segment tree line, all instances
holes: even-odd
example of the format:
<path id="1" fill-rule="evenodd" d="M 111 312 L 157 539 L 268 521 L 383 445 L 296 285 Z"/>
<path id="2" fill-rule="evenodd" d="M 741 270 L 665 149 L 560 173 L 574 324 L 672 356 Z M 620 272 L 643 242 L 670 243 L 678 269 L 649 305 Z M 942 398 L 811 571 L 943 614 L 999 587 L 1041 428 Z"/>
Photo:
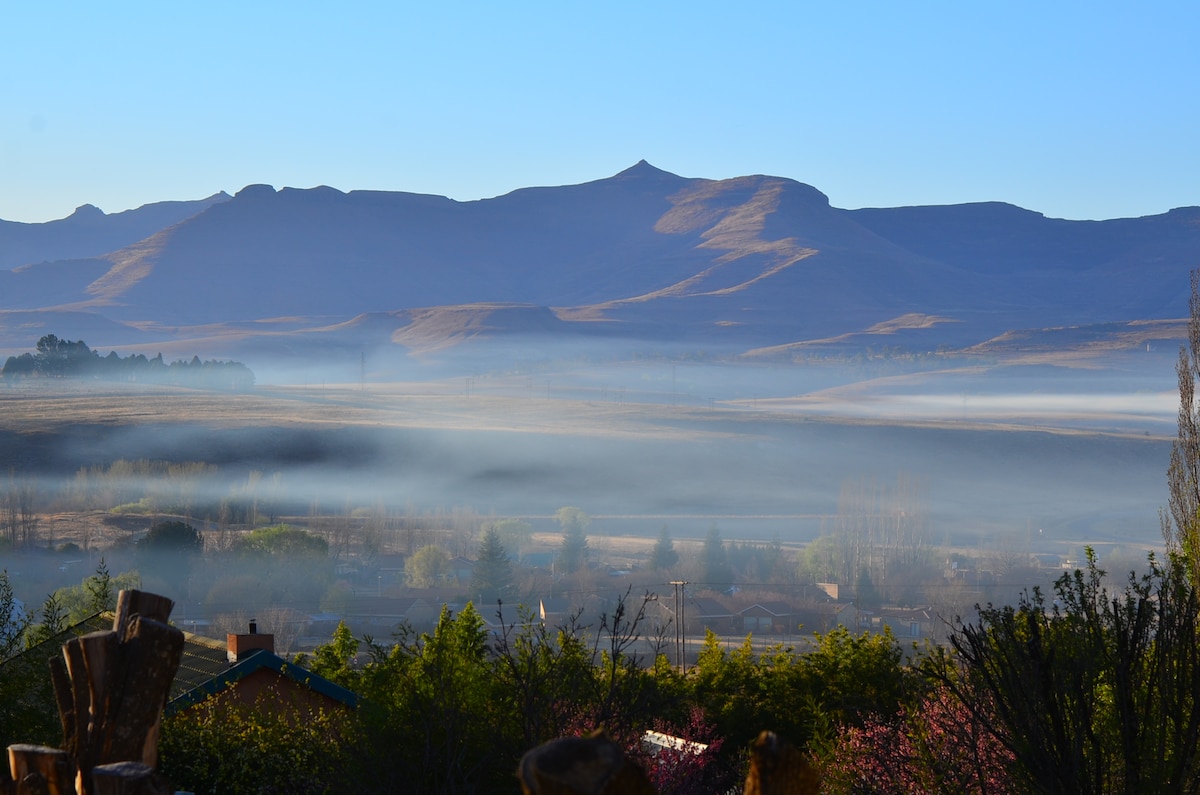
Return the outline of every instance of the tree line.
<path id="1" fill-rule="evenodd" d="M 36 351 L 8 357 L 1 374 L 9 382 L 30 377 L 55 378 L 95 378 L 109 380 L 237 390 L 251 388 L 254 383 L 254 374 L 246 365 L 235 361 L 202 360 L 196 355 L 190 361 L 182 360 L 166 363 L 161 354 L 149 359 L 144 354 L 133 354 L 122 358 L 114 351 L 103 357 L 84 342 L 61 339 L 52 333 L 38 339 Z"/>

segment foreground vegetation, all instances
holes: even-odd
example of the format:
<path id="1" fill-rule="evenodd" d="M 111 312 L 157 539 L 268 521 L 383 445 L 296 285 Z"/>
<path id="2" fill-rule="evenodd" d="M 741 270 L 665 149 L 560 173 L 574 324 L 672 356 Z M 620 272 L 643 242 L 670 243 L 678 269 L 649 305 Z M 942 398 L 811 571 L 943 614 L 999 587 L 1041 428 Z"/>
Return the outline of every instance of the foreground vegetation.
<path id="1" fill-rule="evenodd" d="M 341 624 L 329 642 L 295 661 L 362 696 L 353 712 L 312 712 L 269 705 L 242 707 L 218 699 L 167 719 L 161 737 L 161 768 L 175 784 L 200 792 L 515 792 L 512 773 L 522 752 L 546 740 L 603 727 L 649 770 L 661 793 L 728 792 L 743 776 L 745 745 L 765 726 L 808 751 L 831 793 L 1194 792 L 1200 784 L 1200 655 L 1196 644 L 1200 606 L 1183 557 L 1174 554 L 1112 592 L 1095 562 L 1059 578 L 1052 597 L 1033 590 L 1012 606 L 984 608 L 977 621 L 956 626 L 949 647 L 906 649 L 888 633 L 854 635 L 839 627 L 806 652 L 780 645 L 756 653 L 749 636 L 739 649 L 728 650 L 709 632 L 696 664 L 681 672 L 662 655 L 635 652 L 647 626 L 644 601 L 628 594 L 592 628 L 572 617 L 556 628 L 499 603 L 491 626 L 472 604 L 455 615 L 446 607 L 432 631 L 420 634 L 405 626 L 389 641 L 355 637 Z M 0 666 L 0 723 L 12 739 L 57 744 L 53 699 L 46 691 L 44 666 Z M 646 730 L 666 732 L 705 746 L 700 752 L 647 754 L 639 740 Z M 116 581 L 101 570 L 81 587 L 82 611 L 111 606 Z M 0 608 L 11 619 L 11 591 L 0 577 Z M 6 654 L 20 647 L 20 639 L 8 632 Z"/>
<path id="2" fill-rule="evenodd" d="M 282 719 L 270 711 L 217 705 L 172 717 L 163 727 L 163 769 L 172 779 L 200 792 L 261 792 L 286 780 L 288 792 L 515 792 L 512 773 L 522 752 L 546 740 L 603 727 L 646 766 L 661 793 L 728 792 L 744 774 L 744 748 L 764 726 L 809 750 L 832 793 L 1195 792 L 1200 785 L 1200 657 L 1196 643 L 1200 607 L 1181 558 L 1172 557 L 1114 594 L 1105 589 L 1095 561 L 1057 581 L 1053 603 L 1036 590 L 1012 606 L 986 608 L 976 623 L 958 626 L 949 649 L 935 647 L 910 657 L 889 633 L 854 636 L 842 628 L 826 634 L 807 654 L 782 646 L 755 654 L 749 638 L 740 650 L 726 651 L 710 632 L 696 666 L 682 673 L 660 655 L 648 661 L 631 652 L 645 615 L 625 599 L 593 636 L 571 622 L 552 630 L 528 614 L 512 616 L 492 634 L 470 604 L 456 616 L 445 610 L 432 633 L 402 632 L 390 643 L 354 639 L 344 625 L 303 664 L 364 697 L 356 713 Z M 664 731 L 705 745 L 703 752 L 650 756 L 638 741 L 646 730 Z"/>

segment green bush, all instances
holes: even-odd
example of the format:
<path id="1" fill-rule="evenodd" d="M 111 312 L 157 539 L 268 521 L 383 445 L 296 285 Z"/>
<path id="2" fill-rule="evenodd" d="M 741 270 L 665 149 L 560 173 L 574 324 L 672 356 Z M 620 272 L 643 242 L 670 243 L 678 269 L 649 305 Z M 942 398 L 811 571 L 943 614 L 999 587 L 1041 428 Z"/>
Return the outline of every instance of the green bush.
<path id="1" fill-rule="evenodd" d="M 319 710 L 300 712 L 295 708 L 280 712 L 272 702 L 247 706 L 217 697 L 164 721 L 159 745 L 161 773 L 176 787 L 203 795 L 260 795 L 264 793 L 333 793 L 352 789 L 343 750 L 354 746 L 349 715 Z"/>

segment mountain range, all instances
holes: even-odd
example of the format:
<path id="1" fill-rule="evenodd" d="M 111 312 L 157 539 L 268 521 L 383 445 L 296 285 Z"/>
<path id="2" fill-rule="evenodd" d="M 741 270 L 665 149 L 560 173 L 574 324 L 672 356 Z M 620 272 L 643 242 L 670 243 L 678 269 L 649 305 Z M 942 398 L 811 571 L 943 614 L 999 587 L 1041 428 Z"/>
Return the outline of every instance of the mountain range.
<path id="1" fill-rule="evenodd" d="M 496 198 L 467 202 L 410 193 L 248 186 L 231 197 L 221 192 L 201 201 L 157 203 L 110 216 L 87 204 L 68 218 L 36 225 L 0 221 L 0 350 L 22 353 L 44 333 L 84 340 L 95 349 L 153 349 L 245 358 L 383 348 L 403 357 L 432 358 L 483 346 L 601 345 L 629 351 L 706 352 L 745 357 L 842 355 L 874 345 L 920 351 L 975 350 L 1082 344 L 1140 345 L 1150 338 L 1174 339 L 1187 309 L 1188 271 L 1200 265 L 1200 207 L 1179 208 L 1157 216 L 1099 221 L 1064 221 L 1000 202 L 839 210 L 816 188 L 790 179 L 760 175 L 718 180 L 679 177 L 641 162 L 611 177 L 579 185 L 522 189 Z"/>

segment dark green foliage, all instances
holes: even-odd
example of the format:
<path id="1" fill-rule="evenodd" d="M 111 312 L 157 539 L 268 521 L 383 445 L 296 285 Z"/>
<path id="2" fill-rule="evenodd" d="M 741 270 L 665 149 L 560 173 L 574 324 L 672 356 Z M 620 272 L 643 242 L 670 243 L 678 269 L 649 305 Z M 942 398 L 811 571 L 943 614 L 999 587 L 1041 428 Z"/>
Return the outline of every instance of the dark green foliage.
<path id="1" fill-rule="evenodd" d="M 349 751 L 357 745 L 350 716 L 320 711 L 282 711 L 267 701 L 251 706 L 216 699 L 164 720 L 159 746 L 161 773 L 174 785 L 202 795 L 259 795 L 268 793 L 295 794 L 366 791 L 350 787 Z"/>
<path id="2" fill-rule="evenodd" d="M 869 569 L 864 567 L 860 571 L 856 589 L 855 604 L 860 610 L 877 610 L 882 604 L 882 597 L 874 582 Z"/>
<path id="3" fill-rule="evenodd" d="M 81 341 L 62 340 L 51 333 L 37 340 L 37 353 L 11 357 L 6 361 L 3 372 L 5 378 L 28 376 L 57 377 L 90 377 L 223 389 L 245 389 L 254 385 L 254 375 L 244 364 L 232 361 L 202 361 L 196 356 L 190 362 L 180 360 L 167 365 L 160 354 L 152 360 L 138 353 L 123 359 L 112 352 L 104 358 Z"/>
<path id="4" fill-rule="evenodd" d="M 115 609 L 117 593 L 114 589 L 111 575 L 103 558 L 99 562 L 94 576 L 85 579 L 83 586 L 88 600 L 86 608 L 88 612 L 96 612 Z"/>
<path id="5" fill-rule="evenodd" d="M 31 616 L 22 611 L 15 595 L 7 570 L 0 570 L 0 663 L 13 656 L 23 648 L 23 637 L 32 620 Z"/>
<path id="6" fill-rule="evenodd" d="M 733 574 L 719 528 L 714 524 L 709 528 L 704 541 L 701 553 L 701 561 L 705 586 L 719 589 L 733 584 Z"/>
<path id="7" fill-rule="evenodd" d="M 318 646 L 311 657 L 302 654 L 297 656 L 296 663 L 348 689 L 354 689 L 358 684 L 357 674 L 353 669 L 352 664 L 361 646 L 360 642 L 356 640 L 344 621 L 340 621 L 329 643 Z"/>
<path id="8" fill-rule="evenodd" d="M 592 673 L 586 646 L 582 642 L 576 616 L 568 619 L 566 626 L 556 629 L 538 620 L 532 611 L 520 607 L 507 623 L 502 612 L 497 616 L 503 626 L 495 643 L 496 679 L 504 708 L 514 719 L 509 740 L 527 749 L 565 733 L 568 727 L 568 716 L 561 707 L 565 703 L 581 703 Z"/>
<path id="9" fill-rule="evenodd" d="M 1062 576 L 1055 585 L 1056 600 L 1049 604 L 1038 589 L 1022 597 L 1017 605 L 982 609 L 977 623 L 961 626 L 951 640 L 958 660 L 941 654 L 930 663 L 935 675 L 958 695 L 968 711 L 976 709 L 975 689 L 988 695 L 995 716 L 980 716 L 1015 758 L 1015 774 L 1031 791 L 1073 793 L 1186 793 L 1200 789 L 1200 657 L 1197 595 L 1183 559 L 1172 556 L 1164 566 L 1151 559 L 1151 572 L 1139 578 L 1132 575 L 1120 593 L 1109 593 L 1102 585 L 1103 575 L 1089 549 L 1088 567 Z"/>
<path id="10" fill-rule="evenodd" d="M 204 539 L 193 526 L 180 521 L 157 522 L 137 544 L 136 557 L 138 568 L 161 581 L 174 582 L 186 582 L 197 564 L 204 549 Z"/>
<path id="11" fill-rule="evenodd" d="M 167 521 L 154 524 L 138 544 L 139 551 L 146 552 L 176 554 L 195 554 L 203 551 L 204 545 L 203 538 L 195 528 L 181 521 Z"/>
<path id="12" fill-rule="evenodd" d="M 40 612 L 40 621 L 30 627 L 26 637 L 27 646 L 32 647 L 49 639 L 66 628 L 68 616 L 67 611 L 56 594 L 50 594 L 44 602 Z"/>
<path id="13" fill-rule="evenodd" d="M 135 571 L 123 572 L 115 576 L 110 575 L 105 559 L 101 558 L 94 573 L 83 579 L 79 585 L 57 589 L 47 600 L 42 609 L 43 622 L 55 616 L 60 617 L 64 626 L 73 625 L 96 613 L 115 609 L 119 590 L 140 587 L 140 575 Z M 30 628 L 31 633 L 40 632 L 39 625 Z"/>
<path id="14" fill-rule="evenodd" d="M 739 581 L 758 583 L 790 583 L 796 580 L 794 567 L 783 552 L 781 539 L 777 536 L 768 544 L 745 542 L 741 543 L 731 542 L 727 547 L 727 558 L 731 567 Z"/>
<path id="15" fill-rule="evenodd" d="M 249 533 L 238 542 L 238 549 L 246 554 L 294 558 L 308 558 L 323 559 L 328 557 L 328 541 L 304 529 L 282 524 L 276 526 L 257 529 Z"/>
<path id="16" fill-rule="evenodd" d="M 511 759 L 502 738 L 504 715 L 495 709 L 498 694 L 482 619 L 470 604 L 456 618 L 445 608 L 434 631 L 418 636 L 404 628 L 391 649 L 370 643 L 371 662 L 357 675 L 358 692 L 367 700 L 359 712 L 363 723 L 360 791 L 428 793 L 490 792 L 508 785 L 517 759 Z"/>
<path id="17" fill-rule="evenodd" d="M 739 650 L 726 652 L 711 635 L 699 662 L 686 677 L 657 654 L 650 658 L 635 652 L 648 628 L 647 599 L 635 600 L 626 591 L 592 628 L 580 623 L 578 613 L 558 627 L 546 627 L 530 610 L 497 611 L 497 628 L 492 635 L 471 604 L 456 615 L 445 608 L 433 632 L 418 635 L 404 626 L 391 644 L 355 640 L 344 624 L 339 626 L 330 642 L 296 662 L 361 695 L 360 705 L 323 750 L 303 726 L 288 727 L 243 714 L 167 721 L 164 735 L 164 765 L 176 785 L 210 793 L 231 780 L 232 771 L 245 771 L 249 757 L 232 747 L 238 736 L 264 756 L 263 768 L 281 772 L 279 781 L 298 791 L 424 793 L 484 793 L 513 791 L 512 772 L 524 751 L 556 737 L 584 733 L 602 726 L 633 755 L 639 754 L 642 731 L 703 724 L 712 732 L 705 740 L 726 741 L 717 753 L 721 780 L 736 778 L 742 748 L 766 725 L 799 744 L 869 719 L 891 716 L 916 690 L 917 677 L 904 665 L 900 647 L 889 634 L 854 637 L 842 629 L 828 634 L 809 655 L 778 647 L 756 655 L 749 641 Z M 296 780 L 288 762 L 315 770 L 312 779 Z M 261 787 L 271 779 L 247 774 Z M 325 774 L 332 768 L 342 772 L 331 781 Z M 230 721 L 227 733 L 220 730 L 220 720 Z"/>
<path id="18" fill-rule="evenodd" d="M 5 363 L 3 370 L 3 376 L 7 379 L 11 379 L 23 377 L 32 376 L 37 373 L 37 361 L 31 353 L 25 353 L 18 356 L 9 356 Z"/>
<path id="19" fill-rule="evenodd" d="M 20 642 L 29 647 L 0 663 L 0 744 L 4 747 L 16 743 L 30 743 L 51 746 L 61 745 L 62 734 L 49 667 L 49 660 L 61 656 L 61 645 L 75 634 L 81 634 L 111 627 L 111 621 L 97 614 L 90 615 L 70 628 L 64 628 L 62 613 L 55 596 L 50 596 L 42 610 L 41 623 L 26 624 L 27 630 Z"/>
<path id="20" fill-rule="evenodd" d="M 768 725 L 793 742 L 803 746 L 834 727 L 859 725 L 869 718 L 889 718 L 918 691 L 919 679 L 904 663 L 902 650 L 890 633 L 853 635 L 841 627 L 819 638 L 817 648 L 806 654 L 799 654 L 789 647 L 776 646 L 756 656 L 749 635 L 741 647 L 731 652 L 722 647 L 717 637 L 710 632 L 688 681 L 692 697 L 730 741 L 740 747 Z"/>
<path id="21" fill-rule="evenodd" d="M 668 528 L 664 525 L 652 550 L 648 565 L 653 570 L 666 570 L 671 568 L 679 562 L 679 554 L 675 549 Z"/>
<path id="22" fill-rule="evenodd" d="M 589 553 L 586 530 L 591 521 L 588 515 L 576 507 L 564 507 L 555 512 L 563 533 L 563 541 L 556 562 L 557 570 L 561 573 L 573 573 L 586 567 Z"/>
<path id="23" fill-rule="evenodd" d="M 528 547 L 532 539 L 533 528 L 529 522 L 523 520 L 510 518 L 501 520 L 488 524 L 485 529 L 490 528 L 495 529 L 499 535 L 507 550 L 519 558 Z"/>
<path id="24" fill-rule="evenodd" d="M 498 532 L 494 527 L 489 527 L 485 532 L 479 547 L 470 585 L 472 596 L 481 604 L 489 604 L 510 599 L 513 589 L 513 576 L 512 565 Z"/>

